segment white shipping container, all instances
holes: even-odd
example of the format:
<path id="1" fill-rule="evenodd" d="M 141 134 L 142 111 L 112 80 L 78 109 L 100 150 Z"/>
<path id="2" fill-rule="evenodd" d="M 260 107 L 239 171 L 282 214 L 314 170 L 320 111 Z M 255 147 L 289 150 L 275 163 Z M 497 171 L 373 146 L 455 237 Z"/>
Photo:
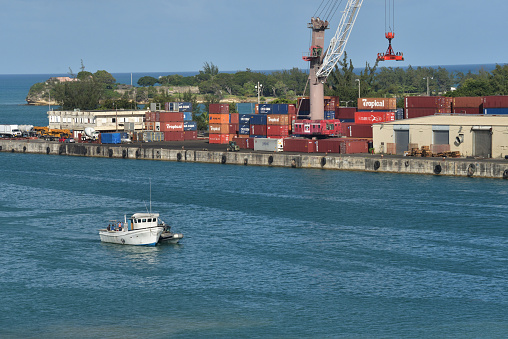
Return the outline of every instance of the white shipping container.
<path id="1" fill-rule="evenodd" d="M 254 151 L 259 151 L 278 152 L 282 152 L 283 150 L 283 139 L 260 138 L 254 138 Z"/>

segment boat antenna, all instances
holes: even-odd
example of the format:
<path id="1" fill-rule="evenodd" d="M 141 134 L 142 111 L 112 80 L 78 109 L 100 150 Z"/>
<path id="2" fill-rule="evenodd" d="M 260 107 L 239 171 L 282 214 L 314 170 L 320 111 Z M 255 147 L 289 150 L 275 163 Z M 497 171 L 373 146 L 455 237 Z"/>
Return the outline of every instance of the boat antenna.
<path id="1" fill-rule="evenodd" d="M 151 178 L 149 179 L 150 183 L 150 209 L 149 213 L 151 214 L 152 213 L 151 198 Z"/>

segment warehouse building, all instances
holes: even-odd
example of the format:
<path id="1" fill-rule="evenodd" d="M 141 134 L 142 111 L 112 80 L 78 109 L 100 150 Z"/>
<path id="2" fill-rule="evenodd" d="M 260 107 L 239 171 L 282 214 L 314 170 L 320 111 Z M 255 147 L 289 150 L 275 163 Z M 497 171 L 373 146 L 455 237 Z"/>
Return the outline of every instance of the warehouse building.
<path id="1" fill-rule="evenodd" d="M 508 153 L 508 115 L 472 115 L 450 114 L 437 114 L 430 116 L 401 120 L 373 125 L 373 145 L 376 153 L 404 155 L 416 148 L 427 146 L 433 154 L 448 152 L 460 152 L 461 156 L 465 157 L 469 156 L 489 158 L 504 158 Z"/>

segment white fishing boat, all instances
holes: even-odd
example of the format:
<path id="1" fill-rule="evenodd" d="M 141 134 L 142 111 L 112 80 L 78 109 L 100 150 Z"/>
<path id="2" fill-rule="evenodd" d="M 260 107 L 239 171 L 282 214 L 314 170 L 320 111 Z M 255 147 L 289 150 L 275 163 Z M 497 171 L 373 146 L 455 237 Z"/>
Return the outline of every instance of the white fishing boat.
<path id="1" fill-rule="evenodd" d="M 155 246 L 158 242 L 161 235 L 164 230 L 164 226 L 159 221 L 159 213 L 135 213 L 130 218 L 124 217 L 124 223 L 114 221 L 108 225 L 106 229 L 99 230 L 100 239 L 103 242 L 127 245 L 136 245 Z"/>

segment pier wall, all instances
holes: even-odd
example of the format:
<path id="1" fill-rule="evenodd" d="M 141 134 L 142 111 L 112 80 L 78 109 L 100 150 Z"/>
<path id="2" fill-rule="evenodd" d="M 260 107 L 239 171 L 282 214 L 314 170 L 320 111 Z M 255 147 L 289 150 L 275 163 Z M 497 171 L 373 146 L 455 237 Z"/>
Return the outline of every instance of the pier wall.
<path id="1" fill-rule="evenodd" d="M 425 158 L 403 157 L 390 157 L 379 155 L 342 155 L 269 153 L 251 152 L 223 152 L 203 150 L 178 150 L 152 147 L 144 144 L 140 147 L 132 145 L 115 146 L 95 144 L 75 144 L 48 142 L 36 140 L 0 140 L 0 151 L 4 152 L 93 157 L 116 158 L 138 160 L 151 160 L 224 164 L 251 166 L 265 166 L 297 168 L 375 172 L 475 177 L 508 179 L 508 160 L 487 160 L 456 158 Z"/>

